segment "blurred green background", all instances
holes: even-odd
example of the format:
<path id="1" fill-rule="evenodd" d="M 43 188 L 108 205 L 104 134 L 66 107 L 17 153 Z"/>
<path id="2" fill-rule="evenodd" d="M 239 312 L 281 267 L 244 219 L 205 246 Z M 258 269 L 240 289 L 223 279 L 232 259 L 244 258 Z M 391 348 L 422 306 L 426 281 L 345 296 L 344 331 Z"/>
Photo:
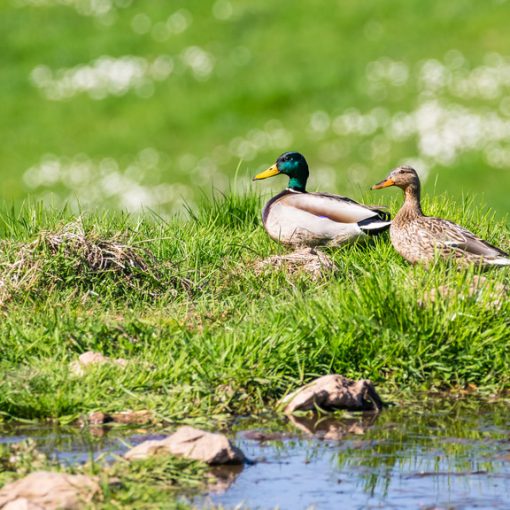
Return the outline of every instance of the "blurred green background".
<path id="1" fill-rule="evenodd" d="M 398 163 L 411 162 L 423 173 L 426 193 L 451 192 L 458 199 L 473 193 L 502 216 L 510 212 L 510 2 L 503 0 L 364 0 L 298 2 L 291 0 L 246 2 L 229 0 L 176 2 L 147 0 L 5 0 L 0 3 L 0 28 L 3 42 L 0 63 L 0 153 L 0 200 L 17 203 L 29 195 L 53 204 L 67 203 L 86 209 L 106 206 L 134 211 L 146 206 L 166 214 L 182 209 L 183 200 L 191 204 L 213 189 L 248 188 L 251 175 L 272 163 L 281 152 L 292 149 L 305 153 L 311 167 L 310 188 L 349 194 L 357 198 Z M 287 185 L 283 177 L 252 185 L 268 194 Z"/>

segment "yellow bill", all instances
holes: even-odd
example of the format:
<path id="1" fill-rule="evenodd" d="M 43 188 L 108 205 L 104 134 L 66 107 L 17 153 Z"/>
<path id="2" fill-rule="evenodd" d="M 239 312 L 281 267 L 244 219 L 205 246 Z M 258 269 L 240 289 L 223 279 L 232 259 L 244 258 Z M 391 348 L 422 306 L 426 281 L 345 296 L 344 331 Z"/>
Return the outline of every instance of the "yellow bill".
<path id="1" fill-rule="evenodd" d="M 376 190 L 381 189 L 395 185 L 394 179 L 388 178 L 372 186 L 371 190 Z"/>
<path id="2" fill-rule="evenodd" d="M 278 169 L 276 164 L 274 164 L 274 165 L 262 172 L 256 175 L 253 179 L 254 180 L 259 180 L 268 178 L 276 175 L 280 173 Z"/>

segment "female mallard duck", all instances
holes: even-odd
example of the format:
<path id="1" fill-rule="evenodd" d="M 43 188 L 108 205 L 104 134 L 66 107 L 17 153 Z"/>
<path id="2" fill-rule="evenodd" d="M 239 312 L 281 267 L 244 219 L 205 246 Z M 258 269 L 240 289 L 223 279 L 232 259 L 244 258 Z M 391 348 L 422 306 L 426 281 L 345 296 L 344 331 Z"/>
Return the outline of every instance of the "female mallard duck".
<path id="1" fill-rule="evenodd" d="M 495 265 L 510 265 L 510 258 L 506 253 L 482 240 L 466 229 L 448 220 L 426 216 L 422 213 L 420 201 L 420 180 L 415 170 L 408 166 L 400 166 L 391 172 L 387 178 L 372 187 L 372 189 L 380 189 L 392 186 L 400 187 L 404 191 L 405 199 L 404 204 L 395 217 L 390 228 L 390 235 L 392 243 L 397 252 L 411 263 L 428 263 L 434 260 L 436 253 L 443 258 L 452 258 L 461 263 L 467 264 L 472 263 L 486 266 Z"/>
<path id="2" fill-rule="evenodd" d="M 264 179 L 279 174 L 285 174 L 290 178 L 288 188 L 269 200 L 262 210 L 262 218 L 264 227 L 272 239 L 290 246 L 315 246 L 322 245 L 337 246 L 366 234 L 375 234 L 387 229 L 391 224 L 389 214 L 377 208 L 359 204 L 351 199 L 342 196 L 325 193 L 306 192 L 306 184 L 309 174 L 308 165 L 302 154 L 295 152 L 288 152 L 281 155 L 273 166 L 254 177 L 254 180 Z"/>

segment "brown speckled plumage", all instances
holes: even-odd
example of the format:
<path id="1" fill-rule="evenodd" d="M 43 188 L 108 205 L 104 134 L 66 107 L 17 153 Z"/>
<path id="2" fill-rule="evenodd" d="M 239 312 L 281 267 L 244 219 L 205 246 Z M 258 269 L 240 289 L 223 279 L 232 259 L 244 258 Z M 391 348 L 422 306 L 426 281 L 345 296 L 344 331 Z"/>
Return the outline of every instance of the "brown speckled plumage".
<path id="1" fill-rule="evenodd" d="M 404 190 L 405 200 L 403 206 L 395 217 L 390 228 L 390 235 L 392 243 L 398 253 L 411 263 L 430 263 L 438 256 L 448 259 L 453 259 L 460 264 L 477 264 L 486 266 L 497 265 L 510 265 L 509 255 L 498 248 L 479 238 L 469 231 L 450 221 L 440 218 L 425 216 L 421 210 L 420 197 L 420 182 L 416 171 L 410 167 L 403 166 L 392 171 L 386 179 L 372 188 L 379 189 L 390 186 L 397 186 Z"/>

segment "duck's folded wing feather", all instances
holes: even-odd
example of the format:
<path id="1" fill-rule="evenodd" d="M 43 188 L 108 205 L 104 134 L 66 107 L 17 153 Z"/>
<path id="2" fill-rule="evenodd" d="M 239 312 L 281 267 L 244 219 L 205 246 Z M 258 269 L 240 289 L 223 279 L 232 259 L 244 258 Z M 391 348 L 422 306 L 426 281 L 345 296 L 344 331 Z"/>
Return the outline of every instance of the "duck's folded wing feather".
<path id="1" fill-rule="evenodd" d="M 379 217 L 384 218 L 385 213 L 379 210 L 370 207 L 364 206 L 348 198 L 337 195 L 332 195 L 324 193 L 301 193 L 285 195 L 282 199 L 285 205 L 296 208 L 319 217 L 324 217 L 336 222 L 343 223 L 356 223 L 371 217 Z"/>
<path id="2" fill-rule="evenodd" d="M 498 248 L 479 238 L 466 229 L 450 221 L 437 218 L 427 218 L 428 231 L 433 237 L 437 244 L 450 248 L 457 249 L 476 255 L 484 257 L 491 257 L 506 256 L 507 254 Z"/>

